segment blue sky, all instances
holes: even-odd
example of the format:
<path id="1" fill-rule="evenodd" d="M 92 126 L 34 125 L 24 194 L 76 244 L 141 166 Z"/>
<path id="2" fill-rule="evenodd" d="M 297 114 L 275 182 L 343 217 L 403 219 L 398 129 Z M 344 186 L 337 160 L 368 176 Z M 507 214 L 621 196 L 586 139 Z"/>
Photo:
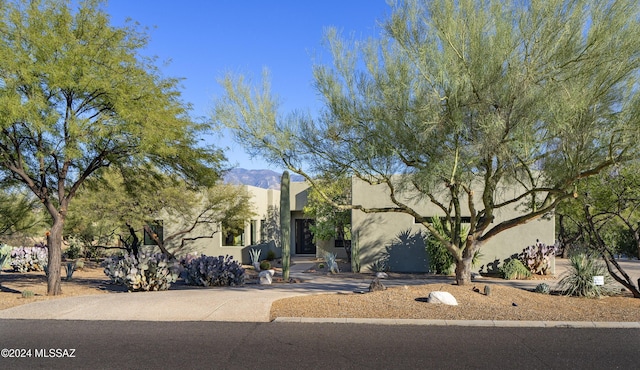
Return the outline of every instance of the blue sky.
<path id="1" fill-rule="evenodd" d="M 150 42 L 144 54 L 158 56 L 158 64 L 164 76 L 185 78 L 182 83 L 183 100 L 193 104 L 193 117 L 209 116 L 215 98 L 223 93 L 217 80 L 228 72 L 243 74 L 259 82 L 263 68 L 270 69 L 273 92 L 281 98 L 284 112 L 296 109 L 314 109 L 318 103 L 312 80 L 312 66 L 314 59 L 329 62 L 327 51 L 322 45 L 324 31 L 328 27 L 335 27 L 347 35 L 360 39 L 378 35 L 380 31 L 376 24 L 390 13 L 390 8 L 384 0 L 136 0 L 110 0 L 105 7 L 114 26 L 121 26 L 127 17 L 148 28 Z M 218 147 L 225 148 L 230 163 L 249 169 L 275 168 L 258 159 L 251 160 L 241 147 L 226 136 L 209 139 Z"/>

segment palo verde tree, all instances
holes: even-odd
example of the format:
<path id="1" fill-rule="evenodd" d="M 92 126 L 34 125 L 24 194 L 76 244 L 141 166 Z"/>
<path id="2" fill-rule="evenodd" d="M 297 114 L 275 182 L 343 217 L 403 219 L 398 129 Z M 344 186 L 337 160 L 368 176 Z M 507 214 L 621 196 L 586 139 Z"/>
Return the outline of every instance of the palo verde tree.
<path id="1" fill-rule="evenodd" d="M 142 181 L 150 168 L 183 175 L 184 179 L 194 183 L 216 181 L 221 154 L 212 148 L 199 147 L 198 137 L 209 125 L 194 122 L 188 115 L 188 105 L 181 101 L 178 89 L 178 80 L 162 77 L 152 59 L 142 57 L 140 51 L 147 44 L 147 36 L 132 25 L 112 27 L 108 15 L 101 9 L 99 0 L 81 1 L 76 9 L 71 9 L 68 0 L 18 0 L 0 2 L 0 170 L 5 177 L 30 189 L 50 216 L 51 222 L 47 240 L 49 250 L 48 295 L 60 294 L 61 248 L 64 224 L 68 215 L 70 203 L 83 183 L 91 177 L 100 175 L 100 169 L 107 167 L 119 168 L 123 172 Z"/>
<path id="2" fill-rule="evenodd" d="M 581 248 L 590 251 L 594 251 L 605 260 L 607 269 L 612 277 L 632 293 L 634 297 L 640 298 L 640 279 L 634 282 L 624 269 L 618 262 L 617 256 L 626 254 L 630 257 L 637 257 L 640 252 L 640 179 L 638 161 L 634 160 L 602 172 L 598 176 L 582 181 L 577 188 L 576 197 L 566 200 L 558 210 L 558 214 L 568 219 L 573 229 L 580 231 L 582 235 L 575 238 L 581 242 Z"/>
<path id="3" fill-rule="evenodd" d="M 281 234 L 282 256 L 282 260 L 283 280 L 289 280 L 290 264 L 290 233 L 291 225 L 290 202 L 290 176 L 288 171 L 284 171 L 281 177 L 280 202 L 280 226 Z"/>
<path id="4" fill-rule="evenodd" d="M 576 182 L 635 155 L 639 108 L 638 93 L 640 37 L 639 8 L 634 0 L 609 2 L 580 0 L 518 1 L 490 0 L 432 1 L 396 0 L 389 18 L 385 21 L 379 38 L 358 42 L 345 41 L 334 29 L 327 33 L 327 43 L 334 60 L 333 65 L 319 65 L 314 68 L 315 86 L 325 107 L 317 116 L 278 113 L 278 99 L 271 94 L 267 77 L 261 90 L 255 89 L 241 77 L 229 76 L 222 81 L 227 93 L 217 103 L 216 118 L 234 133 L 238 141 L 256 153 L 281 163 L 313 182 L 312 174 L 330 172 L 350 174 L 370 184 L 385 185 L 392 207 L 366 208 L 358 204 L 338 206 L 369 212 L 401 212 L 412 216 L 445 245 L 456 261 L 457 284 L 470 283 L 472 257 L 487 241 L 502 232 L 550 213 L 561 200 L 571 196 Z M 448 235 L 442 235 L 415 206 L 416 202 L 429 202 L 441 210 Z M 501 210 L 520 208 L 520 215 L 507 219 L 496 219 Z M 469 216 L 468 235 L 462 240 L 463 216 Z M 509 186 L 514 192 L 500 191 Z"/>
<path id="5" fill-rule="evenodd" d="M 36 208 L 37 204 L 33 199 L 20 192 L 15 189 L 4 189 L 0 188 L 0 239 L 3 240 L 16 234 L 28 232 L 40 224 L 40 220 L 37 216 Z"/>
<path id="6" fill-rule="evenodd" d="M 351 211 L 336 207 L 334 204 L 351 204 L 351 179 L 343 176 L 335 177 L 325 177 L 321 179 L 315 178 L 315 187 L 311 187 L 308 192 L 307 201 L 303 209 L 304 214 L 315 221 L 310 227 L 315 242 L 322 240 L 330 240 L 343 241 L 349 262 L 351 262 L 351 252 L 350 245 L 346 245 L 346 240 L 351 240 Z M 329 197 L 331 202 L 325 201 L 325 197 Z"/>

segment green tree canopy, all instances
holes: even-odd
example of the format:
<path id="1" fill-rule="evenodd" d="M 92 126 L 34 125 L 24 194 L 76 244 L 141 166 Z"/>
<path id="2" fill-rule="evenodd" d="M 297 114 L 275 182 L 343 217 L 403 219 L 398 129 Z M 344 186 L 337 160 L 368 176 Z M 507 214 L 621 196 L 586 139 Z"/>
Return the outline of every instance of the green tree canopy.
<path id="1" fill-rule="evenodd" d="M 19 192 L 15 189 L 4 189 L 0 188 L 0 240 L 5 241 L 15 235 L 28 233 L 38 226 L 42 224 L 42 220 L 38 217 L 37 204 L 33 198 Z"/>
<path id="2" fill-rule="evenodd" d="M 72 10 L 67 0 L 18 0 L 0 3 L 0 171 L 12 181 L 24 184 L 38 197 L 53 220 L 48 239 L 49 255 L 48 295 L 59 294 L 62 231 L 71 200 L 87 178 L 100 175 L 99 170 L 105 167 L 116 167 L 131 176 L 127 180 L 143 181 L 151 167 L 178 174 L 192 183 L 214 183 L 218 176 L 218 167 L 224 156 L 217 150 L 199 146 L 198 135 L 209 128 L 207 124 L 194 122 L 188 115 L 189 106 L 180 99 L 177 79 L 162 77 L 152 59 L 142 57 L 140 51 L 147 44 L 147 36 L 130 25 L 118 28 L 110 25 L 108 15 L 101 9 L 99 0 L 81 1 L 77 9 Z"/>
<path id="3" fill-rule="evenodd" d="M 559 240 L 580 241 L 571 245 L 563 246 L 584 249 L 590 252 L 595 251 L 603 258 L 612 277 L 632 292 L 635 298 L 640 298 L 640 281 L 634 282 L 617 261 L 617 256 L 625 254 L 629 257 L 640 257 L 640 175 L 638 171 L 640 167 L 639 161 L 635 160 L 614 167 L 580 183 L 576 190 L 575 198 L 571 198 L 561 204 L 557 210 L 558 216 L 569 220 L 568 227 L 564 226 L 559 230 L 569 235 L 559 235 Z M 571 232 L 579 236 L 571 238 Z"/>
<path id="4" fill-rule="evenodd" d="M 332 178 L 316 179 L 315 183 L 316 187 L 310 188 L 308 193 L 307 202 L 303 210 L 306 216 L 314 219 L 315 223 L 310 228 L 314 237 L 314 241 L 335 239 L 340 240 L 350 240 L 350 233 L 351 215 L 349 210 L 345 210 L 335 206 L 334 204 L 351 204 L 351 179 L 347 177 L 341 177 L 339 178 Z M 325 200 L 325 196 L 330 197 L 331 201 Z"/>
<path id="5" fill-rule="evenodd" d="M 609 2 L 582 0 L 515 1 L 492 0 L 428 1 L 395 1 L 391 16 L 384 22 L 380 38 L 363 41 L 346 41 L 334 30 L 329 30 L 326 41 L 335 63 L 314 67 L 315 86 L 326 108 L 316 117 L 295 113 L 284 115 L 278 111 L 278 99 L 270 94 L 268 77 L 257 91 L 241 77 L 229 76 L 222 81 L 227 94 L 217 102 L 216 118 L 233 131 L 238 141 L 257 154 L 274 161 L 281 161 L 292 171 L 309 175 L 327 172 L 346 173 L 372 184 L 385 184 L 394 207 L 364 209 L 361 205 L 344 206 L 368 212 L 403 212 L 411 215 L 442 242 L 456 259 L 456 278 L 459 284 L 469 283 L 472 256 L 486 241 L 501 232 L 549 213 L 562 199 L 572 196 L 574 184 L 608 167 L 637 155 L 638 113 L 638 75 L 640 63 L 639 8 L 633 0 Z M 418 195 L 443 210 L 451 235 L 442 235 L 411 205 Z M 517 204 L 528 208 L 518 217 L 493 223 L 496 214 L 502 209 L 513 209 Z M 470 214 L 469 237 L 460 239 L 463 212 Z M 519 190 L 512 196 L 498 190 L 505 185 Z"/>

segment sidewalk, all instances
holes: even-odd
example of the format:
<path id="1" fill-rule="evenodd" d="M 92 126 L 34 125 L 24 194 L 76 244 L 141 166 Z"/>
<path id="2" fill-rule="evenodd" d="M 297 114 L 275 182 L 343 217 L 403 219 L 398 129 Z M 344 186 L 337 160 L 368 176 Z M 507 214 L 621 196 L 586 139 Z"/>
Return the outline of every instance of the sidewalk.
<path id="1" fill-rule="evenodd" d="M 0 311 L 0 319 L 88 320 L 155 321 L 217 321 L 240 322 L 269 322 L 271 305 L 276 300 L 300 295 L 342 292 L 349 293 L 366 290 L 371 280 L 370 276 L 359 279 L 340 279 L 304 274 L 313 264 L 311 259 L 297 258 L 291 268 L 291 277 L 304 279 L 303 283 L 266 285 L 250 284 L 238 287 L 180 289 L 160 292 L 138 293 L 115 293 L 73 297 L 37 302 Z M 640 322 L 611 323 L 601 322 L 561 322 L 483 321 L 419 320 L 378 319 L 326 319 L 278 318 L 274 322 L 362 323 L 377 324 L 482 326 L 533 327 L 603 327 L 640 328 Z M 451 282 L 450 278 L 439 279 L 387 280 L 383 284 L 391 286 L 414 285 L 428 283 Z M 534 286 L 541 281 L 509 281 L 505 280 L 498 283 L 524 287 Z"/>

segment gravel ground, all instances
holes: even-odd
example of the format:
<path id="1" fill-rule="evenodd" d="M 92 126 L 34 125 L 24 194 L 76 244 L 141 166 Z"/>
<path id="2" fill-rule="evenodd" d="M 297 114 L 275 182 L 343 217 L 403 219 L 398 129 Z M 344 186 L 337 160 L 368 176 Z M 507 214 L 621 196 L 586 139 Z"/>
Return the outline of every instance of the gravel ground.
<path id="1" fill-rule="evenodd" d="M 384 291 L 359 294 L 328 294 L 294 297 L 273 302 L 271 313 L 272 319 L 278 317 L 351 318 L 441 319 L 450 320 L 518 320 L 551 321 L 640 321 L 640 299 L 631 298 L 630 294 L 616 297 L 596 298 L 592 299 L 540 294 L 517 288 L 492 284 L 490 296 L 484 294 L 484 284 L 461 286 L 446 284 L 428 284 L 416 286 L 392 287 Z M 445 291 L 451 293 L 457 300 L 459 306 L 427 303 L 426 299 L 431 291 Z M 473 291 L 474 286 L 479 292 Z"/>

